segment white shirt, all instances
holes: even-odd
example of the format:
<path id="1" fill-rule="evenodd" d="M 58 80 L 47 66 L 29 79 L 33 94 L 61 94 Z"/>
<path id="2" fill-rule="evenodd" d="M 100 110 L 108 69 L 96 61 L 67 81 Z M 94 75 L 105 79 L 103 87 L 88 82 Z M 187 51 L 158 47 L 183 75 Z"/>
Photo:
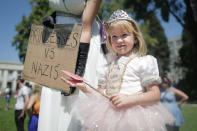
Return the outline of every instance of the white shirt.
<path id="1" fill-rule="evenodd" d="M 18 90 L 18 93 L 16 102 L 15 106 L 15 110 L 22 110 L 24 108 L 25 102 L 25 98 L 24 97 L 25 95 L 29 95 L 28 88 L 29 87 L 24 86 Z"/>

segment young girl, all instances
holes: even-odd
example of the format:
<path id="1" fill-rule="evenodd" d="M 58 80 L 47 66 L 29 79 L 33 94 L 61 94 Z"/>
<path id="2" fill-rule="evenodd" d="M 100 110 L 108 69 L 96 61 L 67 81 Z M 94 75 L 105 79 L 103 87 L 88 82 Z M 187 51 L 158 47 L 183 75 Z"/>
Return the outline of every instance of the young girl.
<path id="1" fill-rule="evenodd" d="M 112 14 L 107 24 L 106 33 L 107 31 L 107 46 L 111 54 L 107 70 L 105 75 L 101 75 L 99 82 L 99 92 L 108 97 L 109 99 L 101 95 L 85 84 L 83 83 L 78 83 L 72 80 L 64 79 L 64 81 L 70 85 L 81 89 L 89 97 L 85 98 L 78 99 L 75 103 L 73 108 L 73 112 L 76 116 L 81 122 L 83 126 L 82 130 L 113 131 L 160 131 L 166 130 L 165 125 L 172 123 L 174 119 L 170 113 L 159 103 L 160 97 L 160 92 L 158 86 L 158 84 L 160 81 L 159 73 L 157 64 L 157 60 L 152 56 L 146 54 L 146 49 L 144 41 L 141 33 L 138 26 L 134 20 L 125 12 L 121 10 L 118 10 Z"/>

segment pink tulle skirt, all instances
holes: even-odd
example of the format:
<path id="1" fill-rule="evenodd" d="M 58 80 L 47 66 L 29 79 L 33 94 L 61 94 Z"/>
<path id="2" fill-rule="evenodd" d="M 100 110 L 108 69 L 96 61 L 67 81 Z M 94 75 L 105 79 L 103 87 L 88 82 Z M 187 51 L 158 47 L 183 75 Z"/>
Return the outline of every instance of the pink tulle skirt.
<path id="1" fill-rule="evenodd" d="M 81 122 L 83 131 L 165 131 L 166 129 L 166 124 L 171 124 L 174 122 L 174 118 L 160 102 L 156 104 L 149 106 L 140 106 L 140 105 L 129 108 L 123 109 L 125 108 L 118 109 L 111 104 L 108 99 L 107 99 L 102 96 L 98 95 L 89 95 L 85 98 L 82 98 L 78 99 L 74 102 L 72 107 L 73 107 L 72 113 L 73 117 L 77 118 Z"/>

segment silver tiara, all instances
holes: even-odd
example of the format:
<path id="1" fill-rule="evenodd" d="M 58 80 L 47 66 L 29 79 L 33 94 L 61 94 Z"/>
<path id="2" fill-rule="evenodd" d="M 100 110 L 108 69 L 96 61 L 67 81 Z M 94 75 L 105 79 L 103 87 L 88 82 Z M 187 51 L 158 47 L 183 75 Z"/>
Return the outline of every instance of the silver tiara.
<path id="1" fill-rule="evenodd" d="M 107 22 L 108 24 L 114 21 L 119 20 L 124 20 L 133 21 L 133 20 L 125 11 L 121 10 L 118 10 L 116 11 L 112 14 Z"/>

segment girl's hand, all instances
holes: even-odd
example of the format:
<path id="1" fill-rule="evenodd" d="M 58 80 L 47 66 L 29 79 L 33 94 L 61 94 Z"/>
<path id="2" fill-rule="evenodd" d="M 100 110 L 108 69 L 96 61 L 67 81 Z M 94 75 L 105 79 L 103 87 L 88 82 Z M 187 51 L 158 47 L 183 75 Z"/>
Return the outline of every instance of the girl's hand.
<path id="1" fill-rule="evenodd" d="M 84 92 L 86 92 L 87 88 L 86 90 L 86 86 L 85 83 L 84 83 L 80 81 L 80 82 L 76 80 L 70 79 L 72 80 L 67 79 L 63 77 L 61 77 L 62 80 L 70 86 L 78 88 Z"/>
<path id="2" fill-rule="evenodd" d="M 130 102 L 129 96 L 124 94 L 115 94 L 111 96 L 109 100 L 111 101 L 114 106 L 118 108 L 130 106 L 135 105 L 131 103 L 133 102 L 131 100 Z"/>

